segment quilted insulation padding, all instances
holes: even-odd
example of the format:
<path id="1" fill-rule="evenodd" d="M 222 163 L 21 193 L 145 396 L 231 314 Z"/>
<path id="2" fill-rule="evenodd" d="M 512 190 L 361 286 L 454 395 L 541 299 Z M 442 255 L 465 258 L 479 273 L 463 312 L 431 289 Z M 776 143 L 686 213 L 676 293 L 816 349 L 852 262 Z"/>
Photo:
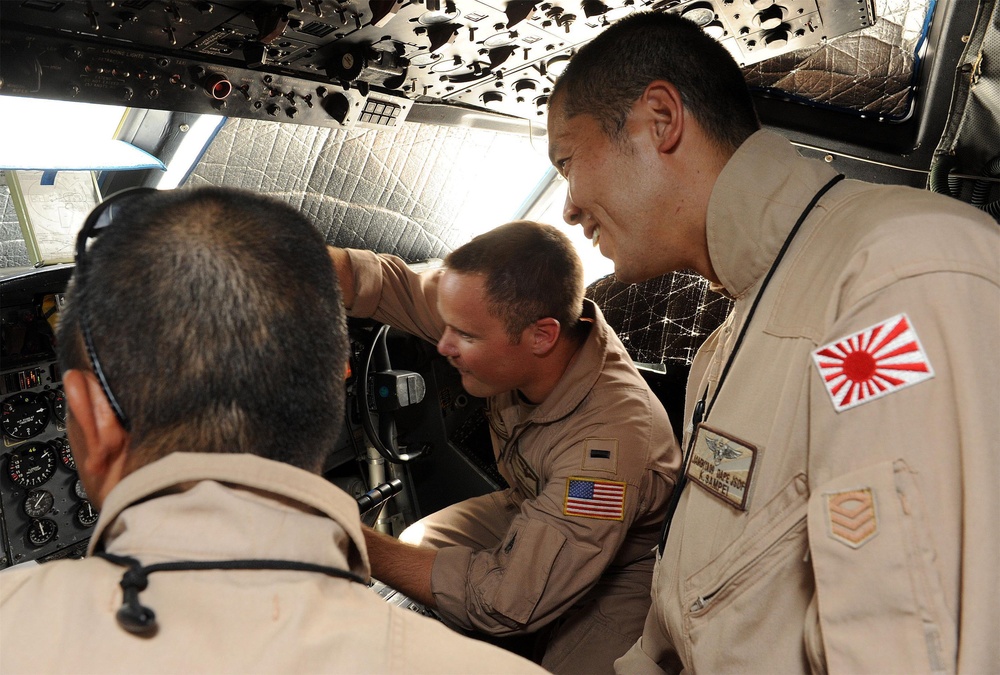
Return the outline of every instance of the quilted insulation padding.
<path id="1" fill-rule="evenodd" d="M 223 185 L 248 189 L 284 200 L 314 220 L 329 244 L 397 254 L 409 262 L 441 257 L 476 234 L 508 221 L 545 172 L 541 156 L 535 157 L 526 137 L 475 129 L 406 124 L 395 130 L 331 129 L 230 118 L 195 169 L 186 185 Z M 521 170 L 496 170 L 507 165 Z"/>
<path id="2" fill-rule="evenodd" d="M 13 201 L 10 196 L 9 188 L 3 178 L 3 172 L 0 172 L 0 268 L 26 266 L 30 264 L 27 250 L 17 216 Z"/>
<path id="3" fill-rule="evenodd" d="M 795 51 L 755 64 L 744 69 L 748 84 L 753 88 L 776 89 L 809 102 L 892 119 L 901 119 L 908 114 L 912 100 L 912 87 L 917 62 L 914 54 L 922 36 L 924 24 L 931 0 L 876 0 L 876 20 L 873 26 L 829 40 L 819 48 Z"/>

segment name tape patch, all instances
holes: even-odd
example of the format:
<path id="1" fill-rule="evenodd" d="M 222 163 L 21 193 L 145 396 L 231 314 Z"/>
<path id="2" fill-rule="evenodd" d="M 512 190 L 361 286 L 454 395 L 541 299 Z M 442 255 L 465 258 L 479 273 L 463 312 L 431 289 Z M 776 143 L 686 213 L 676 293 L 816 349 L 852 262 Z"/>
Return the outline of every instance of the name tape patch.
<path id="1" fill-rule="evenodd" d="M 592 518 L 623 521 L 626 483 L 587 478 L 572 477 L 567 479 L 567 483 L 564 501 L 564 514 L 570 516 L 578 516 Z"/>
<path id="2" fill-rule="evenodd" d="M 932 378 L 934 372 L 919 339 L 906 314 L 899 314 L 880 323 L 821 347 L 811 354 L 836 411 L 841 412 L 863 404 Z"/>
<path id="3" fill-rule="evenodd" d="M 746 510 L 747 502 L 757 450 L 755 446 L 727 435 L 702 423 L 697 429 L 691 459 L 687 469 L 688 478 L 725 502 L 741 510 Z"/>

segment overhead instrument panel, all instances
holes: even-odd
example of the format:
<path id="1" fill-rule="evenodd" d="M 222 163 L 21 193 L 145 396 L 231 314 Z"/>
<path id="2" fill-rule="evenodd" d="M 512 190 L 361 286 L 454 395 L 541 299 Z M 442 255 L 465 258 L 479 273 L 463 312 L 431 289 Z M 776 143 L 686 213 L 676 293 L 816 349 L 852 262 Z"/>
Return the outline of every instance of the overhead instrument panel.
<path id="1" fill-rule="evenodd" d="M 485 2 L 474 0 L 354 0 L 346 2 L 312 0 L 240 2 L 149 0 L 12 0 L 4 3 L 0 24 L 0 93 L 332 126 L 393 126 L 405 118 L 415 102 L 469 106 L 530 120 L 543 118 L 550 88 L 574 50 L 615 21 L 638 10 L 675 12 L 690 18 L 723 43 L 745 66 L 871 25 L 875 19 L 872 0 L 577 0 Z"/>

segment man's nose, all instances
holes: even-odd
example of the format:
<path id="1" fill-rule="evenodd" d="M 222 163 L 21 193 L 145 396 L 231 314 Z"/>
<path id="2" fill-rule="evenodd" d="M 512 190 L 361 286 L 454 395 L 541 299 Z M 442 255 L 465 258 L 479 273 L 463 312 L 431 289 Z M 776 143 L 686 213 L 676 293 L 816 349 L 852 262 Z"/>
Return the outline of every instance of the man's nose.
<path id="1" fill-rule="evenodd" d="M 439 340 L 437 344 L 437 350 L 441 355 L 449 358 L 456 357 L 458 353 L 449 330 L 447 328 L 445 332 Z"/>
<path id="2" fill-rule="evenodd" d="M 577 225 L 582 223 L 582 211 L 575 203 L 572 198 L 570 191 L 567 189 L 566 197 L 564 205 L 563 216 L 565 222 L 571 225 Z"/>

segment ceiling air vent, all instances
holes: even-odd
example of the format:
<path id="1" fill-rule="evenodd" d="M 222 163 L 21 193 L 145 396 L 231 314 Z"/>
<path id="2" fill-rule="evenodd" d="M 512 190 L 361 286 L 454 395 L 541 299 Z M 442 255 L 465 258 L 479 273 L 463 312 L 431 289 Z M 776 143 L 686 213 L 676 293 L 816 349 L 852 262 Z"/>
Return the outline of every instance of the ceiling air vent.
<path id="1" fill-rule="evenodd" d="M 299 32 L 322 38 L 330 34 L 335 30 L 334 26 L 320 22 L 314 21 L 299 29 Z"/>

